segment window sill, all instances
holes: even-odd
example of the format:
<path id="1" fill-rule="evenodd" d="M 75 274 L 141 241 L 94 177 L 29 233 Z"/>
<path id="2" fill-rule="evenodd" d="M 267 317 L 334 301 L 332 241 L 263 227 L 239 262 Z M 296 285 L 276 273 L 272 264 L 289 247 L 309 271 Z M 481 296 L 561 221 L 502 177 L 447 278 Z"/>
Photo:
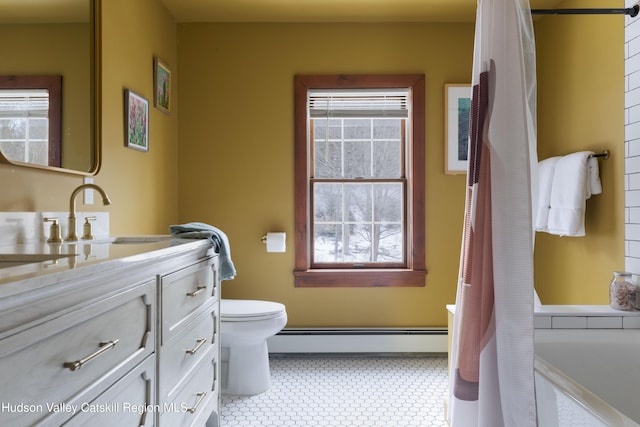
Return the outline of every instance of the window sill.
<path id="1" fill-rule="evenodd" d="M 295 287 L 424 287 L 426 283 L 426 270 L 392 269 L 347 269 L 343 270 L 331 269 L 313 269 L 315 270 L 294 271 Z"/>

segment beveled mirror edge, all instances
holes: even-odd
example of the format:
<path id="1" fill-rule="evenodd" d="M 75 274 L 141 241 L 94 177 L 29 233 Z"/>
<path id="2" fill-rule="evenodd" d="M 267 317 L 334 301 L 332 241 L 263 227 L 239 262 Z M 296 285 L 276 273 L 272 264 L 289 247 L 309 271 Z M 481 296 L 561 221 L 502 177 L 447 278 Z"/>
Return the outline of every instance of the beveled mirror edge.
<path id="1" fill-rule="evenodd" d="M 101 41 L 102 35 L 101 28 L 102 0 L 90 0 L 91 26 L 91 43 L 93 48 L 91 54 L 91 70 L 93 74 L 91 81 L 91 99 L 93 110 L 93 122 L 91 133 L 94 139 L 93 148 L 93 163 L 91 168 L 87 171 L 82 171 L 57 167 L 27 163 L 10 160 L 3 155 L 0 150 L 0 163 L 27 168 L 45 170 L 83 176 L 94 176 L 99 172 L 101 165 L 101 123 L 102 119 L 101 98 L 101 90 L 102 86 L 101 73 Z"/>

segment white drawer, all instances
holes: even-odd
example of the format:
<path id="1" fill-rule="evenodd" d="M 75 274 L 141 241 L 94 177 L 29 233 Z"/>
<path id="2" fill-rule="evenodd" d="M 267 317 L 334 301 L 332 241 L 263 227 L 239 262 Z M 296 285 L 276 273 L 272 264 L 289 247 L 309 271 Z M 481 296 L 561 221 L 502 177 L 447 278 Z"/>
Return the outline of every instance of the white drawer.
<path id="1" fill-rule="evenodd" d="M 104 387 L 122 376 L 154 351 L 155 299 L 156 283 L 154 279 L 139 286 L 68 313 L 42 325 L 29 329 L 0 341 L 0 400 L 9 410 L 0 411 L 0 425 L 31 425 L 41 421 L 48 425 L 58 425 L 73 414 L 68 411 L 55 412 L 51 405 L 64 404 L 69 408 L 91 402 Z"/>
<path id="2" fill-rule="evenodd" d="M 162 344 L 166 343 L 190 320 L 188 316 L 208 301 L 217 298 L 218 291 L 211 261 L 206 261 L 162 277 L 161 282 L 162 294 L 161 298 L 162 310 Z"/>
<path id="3" fill-rule="evenodd" d="M 209 352 L 212 347 L 218 348 L 219 344 L 217 310 L 218 304 L 207 306 L 207 310 L 189 322 L 183 332 L 168 344 L 163 346 L 159 355 L 160 376 L 159 380 L 160 400 L 172 400 L 188 374 Z"/>
<path id="4" fill-rule="evenodd" d="M 203 426 L 213 411 L 217 410 L 218 406 L 218 390 L 216 386 L 217 382 L 218 369 L 216 361 L 217 353 L 214 349 L 210 349 L 205 360 L 203 360 L 189 377 L 183 388 L 180 389 L 173 401 L 163 407 L 164 412 L 160 416 L 160 427 L 193 426 Z"/>
<path id="5" fill-rule="evenodd" d="M 155 363 L 155 358 L 151 357 L 136 367 L 92 402 L 79 408 L 79 413 L 63 426 L 67 427 L 84 427 L 88 426 L 99 427 L 109 427 L 113 426 L 124 427 L 142 427 L 153 426 L 157 407 L 153 398 Z"/>

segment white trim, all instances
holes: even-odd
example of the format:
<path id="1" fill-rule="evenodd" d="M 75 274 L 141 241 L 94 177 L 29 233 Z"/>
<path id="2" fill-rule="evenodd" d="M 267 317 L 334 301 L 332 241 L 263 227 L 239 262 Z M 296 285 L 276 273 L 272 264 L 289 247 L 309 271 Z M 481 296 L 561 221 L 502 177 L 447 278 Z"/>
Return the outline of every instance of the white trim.
<path id="1" fill-rule="evenodd" d="M 447 328 L 320 328 L 288 328 L 268 339 L 268 345 L 269 353 L 446 353 L 448 346 Z"/>

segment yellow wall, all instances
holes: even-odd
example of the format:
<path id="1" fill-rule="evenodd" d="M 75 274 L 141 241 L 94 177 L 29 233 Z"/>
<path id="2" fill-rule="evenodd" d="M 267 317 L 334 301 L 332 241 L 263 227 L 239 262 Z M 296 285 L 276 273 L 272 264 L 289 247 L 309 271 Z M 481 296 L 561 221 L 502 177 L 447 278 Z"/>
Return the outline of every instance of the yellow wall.
<path id="1" fill-rule="evenodd" d="M 96 205 L 84 206 L 78 196 L 78 210 L 110 211 L 111 215 L 111 231 L 115 234 L 167 233 L 167 226 L 177 221 L 177 114 L 166 115 L 153 108 L 153 56 L 157 55 L 177 70 L 176 27 L 173 17 L 157 0 L 103 0 L 102 139 L 103 166 L 94 181 L 107 191 L 113 203 L 110 207 L 103 207 L 98 200 Z M 4 165 L 0 165 L 0 211 L 67 211 L 71 191 L 83 181 L 79 176 Z M 124 148 L 123 112 L 123 88 L 130 88 L 150 100 L 150 151 L 145 153 Z M 174 86 L 174 102 L 177 102 L 177 86 Z"/>
<path id="2" fill-rule="evenodd" d="M 177 151 L 177 108 L 178 100 L 176 79 L 172 87 L 172 114 L 168 115 L 153 107 L 153 56 L 159 56 L 177 75 L 176 24 L 169 12 L 156 0 L 103 0 L 103 72 L 102 95 L 103 119 L 102 127 L 103 143 L 103 166 L 95 182 L 103 183 L 113 202 L 111 221 L 112 230 L 121 234 L 168 233 L 168 227 L 178 220 Z M 123 91 L 127 88 L 148 99 L 150 107 L 149 152 L 142 152 L 124 147 Z"/>
<path id="3" fill-rule="evenodd" d="M 219 226 L 229 235 L 238 272 L 236 280 L 223 283 L 225 297 L 272 299 L 286 303 L 292 326 L 445 326 L 445 304 L 454 302 L 464 204 L 464 177 L 443 175 L 443 85 L 470 81 L 473 44 L 473 24 L 190 24 L 178 25 L 158 0 L 105 0 L 103 6 L 103 63 L 102 102 L 103 168 L 95 178 L 110 194 L 114 205 L 86 207 L 79 203 L 78 210 L 109 210 L 113 234 L 166 233 L 170 223 L 200 220 Z M 424 73 L 426 77 L 427 126 L 426 177 L 427 284 L 426 288 L 376 289 L 298 289 L 293 287 L 293 143 L 292 78 L 295 73 Z M 537 21 L 539 89 L 539 158 L 587 149 L 611 149 L 612 159 L 600 162 L 605 193 L 588 200 L 587 238 L 561 238 L 537 233 L 536 270 L 537 289 L 545 303 L 607 303 L 606 288 L 612 270 L 623 268 L 623 94 L 622 17 L 547 17 Z M 69 193 L 81 182 L 81 177 L 0 165 L 0 211 L 67 210 Z M 123 89 L 129 88 L 148 98 L 152 106 L 152 58 L 156 54 L 167 63 L 174 73 L 172 115 L 150 108 L 150 150 L 147 154 L 123 147 Z M 268 254 L 259 238 L 268 231 L 287 231 L 289 248 L 286 254 Z"/>
<path id="4" fill-rule="evenodd" d="M 471 73 L 474 25 L 469 24 L 186 24 L 177 26 L 180 76 L 179 171 L 180 220 L 185 221 L 199 220 L 216 225 L 228 234 L 239 276 L 233 281 L 223 282 L 223 297 L 268 299 L 286 303 L 290 326 L 417 326 L 446 324 L 445 303 L 454 303 L 464 204 L 464 177 L 443 175 L 443 104 L 444 83 L 469 82 Z M 312 289 L 294 287 L 292 271 L 294 267 L 293 144 L 293 75 L 304 73 L 424 73 L 426 77 L 426 181 L 427 285 L 423 288 Z M 259 238 L 268 231 L 287 231 L 288 246 L 286 254 L 268 254 Z"/>
<path id="5" fill-rule="evenodd" d="M 610 159 L 599 161 L 603 189 L 603 193 L 587 200 L 586 225 L 586 238 L 560 237 L 537 232 L 535 255 L 535 273 L 536 287 L 544 304 L 608 304 L 608 285 L 613 271 L 624 269 L 624 45 L 624 18 L 620 16 L 582 16 L 544 17 L 536 27 L 538 66 L 538 153 L 540 159 L 584 150 L 601 151 L 607 148 L 611 153 Z M 566 1 L 561 7 L 574 8 L 601 7 L 596 0 Z"/>
<path id="6" fill-rule="evenodd" d="M 445 325 L 444 304 L 454 302 L 459 254 L 464 178 L 443 175 L 443 84 L 469 81 L 473 44 L 473 24 L 182 24 L 178 28 L 181 93 L 179 191 L 181 221 L 199 220 L 218 225 L 229 234 L 239 274 L 235 280 L 222 285 L 225 298 L 265 298 L 286 303 L 290 317 L 289 326 L 386 326 Z M 293 287 L 293 206 L 292 77 L 297 73 L 382 73 L 386 72 L 424 72 L 427 82 L 427 216 L 427 287 L 419 289 L 300 289 Z M 623 264 L 623 156 L 622 17 L 549 17 L 537 20 L 539 87 L 539 158 L 582 150 L 611 150 L 613 157 L 601 162 L 604 193 L 588 201 L 587 238 L 563 238 L 537 233 L 535 283 L 544 303 L 607 303 L 607 285 L 611 272 Z M 289 232 L 289 251 L 285 254 L 267 254 L 259 237 L 269 230 Z"/>

